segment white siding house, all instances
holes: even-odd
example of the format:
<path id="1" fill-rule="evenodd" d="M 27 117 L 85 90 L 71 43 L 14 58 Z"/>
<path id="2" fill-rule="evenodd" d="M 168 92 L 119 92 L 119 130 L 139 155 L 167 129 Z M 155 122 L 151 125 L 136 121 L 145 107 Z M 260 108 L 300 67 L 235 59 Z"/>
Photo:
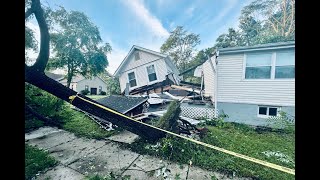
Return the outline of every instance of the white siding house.
<path id="1" fill-rule="evenodd" d="M 219 49 L 211 59 L 205 62 L 208 65 L 204 65 L 204 76 L 205 92 L 212 95 L 212 99 L 220 113 L 222 111 L 229 116 L 229 120 L 254 125 L 264 125 L 267 123 L 266 119 L 272 116 L 279 116 L 279 111 L 283 111 L 290 115 L 294 116 L 295 106 L 295 42 L 285 42 L 283 43 L 274 43 L 255 46 L 226 48 Z M 214 64 L 215 68 L 209 65 L 210 63 Z"/>
<path id="2" fill-rule="evenodd" d="M 119 77 L 121 92 L 125 90 L 127 82 L 129 85 L 129 92 L 135 89 L 143 86 L 150 85 L 166 80 L 166 75 L 173 74 L 174 80 L 179 81 L 178 73 L 179 74 L 178 70 L 171 60 L 169 56 L 147 49 L 134 45 L 131 49 L 114 74 L 115 77 Z"/>
<path id="3" fill-rule="evenodd" d="M 107 92 L 107 85 L 100 77 L 96 76 L 95 76 L 91 78 L 86 78 L 80 75 L 76 75 L 78 76 L 73 77 L 71 82 L 70 84 L 70 88 L 80 93 L 83 90 L 87 89 L 89 92 L 89 94 L 99 95 L 102 91 Z M 67 85 L 67 80 L 65 79 L 61 80 L 59 82 L 65 85 Z"/>

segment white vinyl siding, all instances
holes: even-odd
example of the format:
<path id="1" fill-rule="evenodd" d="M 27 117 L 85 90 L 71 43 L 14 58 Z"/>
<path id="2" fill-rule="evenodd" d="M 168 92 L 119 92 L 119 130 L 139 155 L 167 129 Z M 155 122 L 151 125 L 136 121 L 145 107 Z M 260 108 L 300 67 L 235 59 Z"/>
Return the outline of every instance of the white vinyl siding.
<path id="1" fill-rule="evenodd" d="M 214 71 L 209 61 L 207 61 L 203 64 L 202 68 L 203 67 L 204 78 L 205 94 L 207 96 L 211 96 L 212 102 L 214 102 Z"/>
<path id="2" fill-rule="evenodd" d="M 135 61 L 133 60 L 134 56 L 130 57 L 129 61 L 127 65 L 122 71 L 120 74 L 119 80 L 120 84 L 121 92 L 125 91 L 126 84 L 128 81 L 127 73 L 133 71 L 131 70 L 135 70 L 135 75 L 137 83 L 138 84 L 134 88 L 130 88 L 130 90 L 141 87 L 141 86 L 150 85 L 165 80 L 165 76 L 168 74 L 167 71 L 167 66 L 165 60 L 161 57 L 147 52 L 141 51 L 139 51 L 140 59 L 141 60 Z M 154 65 L 157 78 L 157 80 L 150 82 L 149 83 L 148 73 L 146 67 L 151 65 Z"/>
<path id="3" fill-rule="evenodd" d="M 225 55 L 221 54 L 218 58 L 218 98 L 217 96 L 218 102 L 248 103 L 247 104 L 269 105 L 280 106 L 295 106 L 295 79 L 244 79 L 243 76 L 244 67 L 245 67 L 244 53 L 239 54 L 227 54 Z M 279 50 L 275 52 L 283 52 Z M 274 51 L 268 51 L 272 53 Z"/>
<path id="4" fill-rule="evenodd" d="M 88 86 L 88 87 L 89 92 L 91 88 L 97 88 L 97 90 L 99 90 L 99 86 L 100 86 L 102 87 L 102 91 L 107 91 L 107 87 L 106 83 L 99 78 L 97 77 L 95 77 L 91 79 L 85 79 L 78 82 L 77 81 L 76 87 L 76 91 L 79 92 L 82 90 L 84 90 L 86 85 Z M 99 91 L 96 92 L 99 93 Z"/>

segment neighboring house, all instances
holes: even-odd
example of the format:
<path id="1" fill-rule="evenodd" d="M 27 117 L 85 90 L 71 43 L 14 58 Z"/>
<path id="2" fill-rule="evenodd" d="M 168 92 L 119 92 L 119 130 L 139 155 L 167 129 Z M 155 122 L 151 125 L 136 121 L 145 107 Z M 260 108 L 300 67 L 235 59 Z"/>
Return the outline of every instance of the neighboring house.
<path id="1" fill-rule="evenodd" d="M 104 98 L 98 99 L 96 101 L 102 104 L 119 112 L 128 116 L 132 116 L 140 114 L 146 111 L 148 106 L 147 103 L 148 98 L 146 97 L 132 97 L 116 95 L 112 95 Z"/>
<path id="2" fill-rule="evenodd" d="M 96 76 L 95 76 L 91 78 L 85 78 L 84 76 L 80 75 L 76 75 L 76 76 L 72 78 L 72 80 L 70 84 L 70 89 L 72 89 L 80 93 L 83 90 L 88 90 L 90 95 L 99 95 L 102 91 L 107 92 L 107 85 L 100 77 Z M 59 82 L 66 86 L 67 84 L 67 79 L 65 78 L 59 81 Z"/>
<path id="3" fill-rule="evenodd" d="M 204 77 L 205 94 L 210 95 L 212 102 L 214 102 L 216 109 L 221 113 L 222 111 L 229 116 L 228 121 L 232 121 L 254 125 L 267 125 L 266 119 L 273 116 L 278 116 L 280 111 L 287 112 L 288 115 L 295 116 L 295 42 L 286 42 L 266 44 L 254 46 L 225 48 L 218 49 L 212 58 L 202 65 Z"/>
<path id="4" fill-rule="evenodd" d="M 45 72 L 46 76 L 48 76 L 48 77 L 57 81 L 63 80 L 62 79 L 66 76 L 62 74 L 57 74 L 49 72 Z"/>
<path id="5" fill-rule="evenodd" d="M 173 84 L 179 84 L 180 79 L 178 76 L 179 72 L 169 56 L 164 54 L 147 49 L 134 45 L 131 49 L 118 68 L 114 74 L 115 77 L 119 77 L 121 92 L 124 92 L 127 85 L 130 93 L 133 94 L 134 90 L 141 89 L 141 93 L 144 89 L 148 89 L 149 86 L 153 86 L 152 88 L 159 88 L 162 84 L 166 82 L 167 76 Z M 155 85 L 160 85 L 156 87 Z"/>

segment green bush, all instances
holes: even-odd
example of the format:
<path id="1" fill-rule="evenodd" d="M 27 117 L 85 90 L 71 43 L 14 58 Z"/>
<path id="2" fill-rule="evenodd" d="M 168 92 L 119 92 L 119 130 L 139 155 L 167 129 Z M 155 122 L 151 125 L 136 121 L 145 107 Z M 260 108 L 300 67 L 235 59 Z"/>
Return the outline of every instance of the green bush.
<path id="1" fill-rule="evenodd" d="M 181 110 L 179 101 L 172 101 L 169 105 L 166 113 L 160 118 L 159 123 L 157 126 L 163 129 L 165 129 L 173 132 L 177 132 L 178 130 L 178 121 Z"/>
<path id="2" fill-rule="evenodd" d="M 101 95 L 106 95 L 106 92 L 105 91 L 101 91 L 100 94 Z"/>
<path id="3" fill-rule="evenodd" d="M 286 132 L 291 133 L 295 131 L 295 119 L 294 117 L 290 118 L 289 117 L 286 112 L 283 111 L 279 111 L 279 116 L 271 117 L 268 118 L 268 122 L 270 122 L 272 127 L 272 128 L 277 129 L 282 129 Z"/>
<path id="4" fill-rule="evenodd" d="M 88 95 L 89 94 L 89 90 L 84 89 L 86 90 L 82 90 L 81 89 L 80 94 L 84 95 Z"/>

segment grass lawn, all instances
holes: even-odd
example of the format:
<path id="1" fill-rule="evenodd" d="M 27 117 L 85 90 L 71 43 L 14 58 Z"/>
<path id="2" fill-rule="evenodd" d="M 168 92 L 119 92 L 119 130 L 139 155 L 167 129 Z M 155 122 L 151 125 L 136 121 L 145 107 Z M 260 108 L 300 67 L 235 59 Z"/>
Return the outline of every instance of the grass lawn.
<path id="1" fill-rule="evenodd" d="M 108 96 L 106 95 L 85 95 L 88 97 L 94 100 L 99 99 L 100 99 Z"/>
<path id="2" fill-rule="evenodd" d="M 39 149 L 33 146 L 31 146 L 27 144 L 25 144 L 25 179 L 28 180 L 33 178 L 39 171 L 43 171 L 50 167 L 56 166 L 57 162 L 53 157 L 49 156 L 49 153 Z"/>
<path id="3" fill-rule="evenodd" d="M 276 170 L 220 152 L 183 140 L 179 138 L 168 137 L 160 140 L 158 146 L 149 143 L 142 139 L 128 146 L 127 147 L 139 153 L 157 156 L 174 161 L 187 164 L 191 159 L 194 165 L 210 170 L 213 170 L 227 173 L 231 175 L 246 177 L 251 177 L 255 179 L 295 179 L 295 176 Z M 295 165 L 295 132 L 286 134 L 285 133 L 267 132 L 259 133 L 247 126 L 228 123 L 225 123 L 225 126 L 221 127 L 207 126 L 209 130 L 206 136 L 201 141 L 229 150 L 249 156 L 294 169 Z"/>

